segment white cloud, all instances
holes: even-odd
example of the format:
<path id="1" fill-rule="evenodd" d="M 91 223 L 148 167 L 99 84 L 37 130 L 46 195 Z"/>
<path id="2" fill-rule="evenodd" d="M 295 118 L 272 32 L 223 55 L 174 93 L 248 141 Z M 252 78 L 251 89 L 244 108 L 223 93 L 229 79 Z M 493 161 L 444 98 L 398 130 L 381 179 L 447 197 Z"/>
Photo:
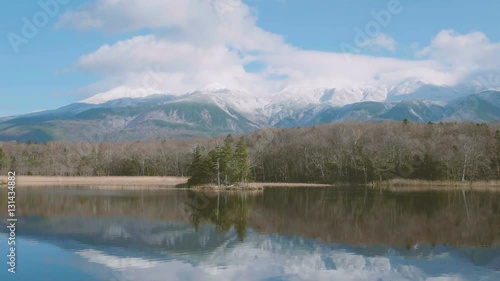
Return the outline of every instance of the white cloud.
<path id="1" fill-rule="evenodd" d="M 384 83 L 392 84 L 410 77 L 417 77 L 430 83 L 440 84 L 449 82 L 450 78 L 446 73 L 442 73 L 438 70 L 439 66 L 432 61 L 426 60 L 419 61 L 394 59 L 394 58 L 364 56 L 360 55 L 351 55 L 350 60 L 348 62 L 343 54 L 312 51 L 307 51 L 295 49 L 285 52 L 270 54 L 266 55 L 263 60 L 274 67 L 281 74 L 285 74 L 290 77 L 289 82 L 299 84 L 316 85 L 320 87 L 335 87 L 362 86 L 367 84 Z"/>
<path id="2" fill-rule="evenodd" d="M 391 37 L 388 35 L 381 33 L 379 33 L 373 37 L 366 40 L 360 44 L 360 47 L 368 47 L 377 50 L 383 49 L 388 50 L 392 52 L 394 52 L 396 49 L 397 42 Z"/>
<path id="3" fill-rule="evenodd" d="M 59 28 L 75 28 L 83 31 L 93 29 L 97 29 L 112 33 L 140 30 L 144 28 L 153 29 L 166 29 L 171 32 L 173 38 L 188 41 L 196 45 L 228 44 L 238 49 L 251 50 L 270 50 L 282 44 L 281 36 L 269 33 L 256 26 L 256 19 L 251 13 L 249 8 L 240 0 L 150 0 L 146 1 L 134 0 L 96 0 L 95 2 L 85 5 L 78 10 L 64 13 L 56 24 Z"/>
<path id="4" fill-rule="evenodd" d="M 346 87 L 354 85 L 373 84 L 382 78 L 384 83 L 394 83 L 409 77 L 417 76 L 425 81 L 439 83 L 452 81 L 449 75 L 435 70 L 438 66 L 432 61 L 410 61 L 354 55 L 349 63 L 342 54 L 312 51 L 306 51 L 290 47 L 283 47 L 277 52 L 267 52 L 251 55 L 244 55 L 223 45 L 207 47 L 198 47 L 182 42 L 174 42 L 150 35 L 148 36 L 139 36 L 111 45 L 106 45 L 95 51 L 80 58 L 76 66 L 84 70 L 105 75 L 115 83 L 124 84 L 131 88 L 154 88 L 156 92 L 185 93 L 212 83 L 218 83 L 231 88 L 236 88 L 252 92 L 276 92 L 280 86 L 307 85 L 321 87 Z M 245 72 L 244 65 L 253 59 L 258 60 L 269 66 L 259 73 Z M 271 75 L 284 75 L 288 78 L 284 81 L 273 81 L 265 78 Z M 151 80 L 155 87 L 151 87 Z"/>
<path id="5" fill-rule="evenodd" d="M 498 68 L 500 64 L 500 43 L 492 43 L 483 32 L 474 32 L 462 35 L 452 30 L 443 30 L 437 34 L 429 46 L 417 52 L 417 55 L 421 57 L 428 57 L 432 59 L 443 63 L 452 69 L 459 68 Z"/>
<path id="6" fill-rule="evenodd" d="M 95 95 L 95 89 L 102 91 L 124 87 L 131 91 L 143 89 L 180 94 L 195 90 L 208 84 L 215 83 L 255 93 L 271 93 L 288 86 L 344 87 L 372 84 L 392 84 L 408 78 L 417 78 L 429 83 L 453 85 L 480 68 L 488 68 L 497 72 L 500 64 L 500 43 L 491 43 L 484 33 L 476 32 L 462 35 L 450 30 L 441 31 L 432 41 L 429 46 L 418 51 L 416 60 L 411 60 L 350 54 L 348 59 L 341 53 L 302 50 L 285 43 L 280 36 L 265 31 L 256 25 L 256 18 L 249 7 L 239 0 L 151 0 L 146 2 L 137 0 L 97 0 L 76 10 L 62 14 L 57 26 L 87 30 L 94 29 L 115 33 L 138 30 L 151 29 L 151 35 L 139 36 L 107 45 L 81 57 L 76 64 L 79 69 L 104 75 L 104 80 L 83 90 Z M 380 34 L 364 43 L 365 47 L 395 51 L 397 42 L 387 34 Z M 246 72 L 244 66 L 255 59 L 265 65 L 262 71 L 255 73 Z M 278 75 L 286 79 L 276 80 L 268 78 Z M 143 81 L 153 81 L 152 85 Z"/>
<path id="7" fill-rule="evenodd" d="M 157 92 L 167 92 L 175 94 L 185 93 L 212 83 L 219 83 L 227 87 L 248 90 L 265 86 L 266 82 L 262 74 L 249 73 L 245 71 L 244 65 L 249 59 L 238 54 L 238 52 L 223 45 L 218 45 L 203 47 L 199 47 L 183 42 L 175 42 L 150 35 L 146 36 L 139 36 L 110 45 L 103 46 L 94 52 L 81 57 L 77 63 L 77 67 L 86 71 L 105 75 L 110 82 L 120 85 L 124 84 L 131 89 L 146 89 Z"/>

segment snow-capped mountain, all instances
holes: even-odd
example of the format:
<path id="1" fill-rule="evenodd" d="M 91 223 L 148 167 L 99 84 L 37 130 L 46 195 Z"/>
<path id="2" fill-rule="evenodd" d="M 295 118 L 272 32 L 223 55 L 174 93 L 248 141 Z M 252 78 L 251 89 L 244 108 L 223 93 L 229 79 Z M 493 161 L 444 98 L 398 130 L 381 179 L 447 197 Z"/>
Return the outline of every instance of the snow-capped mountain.
<path id="1" fill-rule="evenodd" d="M 159 91 L 141 91 L 122 87 L 58 109 L 0 119 L 0 140 L 39 141 L 61 140 L 82 141 L 125 141 L 141 139 L 159 139 L 196 136 L 201 137 L 223 135 L 229 133 L 241 133 L 268 127 L 284 127 L 309 126 L 323 123 L 351 121 L 408 120 L 416 122 L 457 121 L 467 121 L 488 122 L 500 120 L 500 91 L 484 91 L 497 85 L 493 79 L 476 79 L 467 84 L 460 84 L 454 87 L 427 84 L 417 79 L 409 79 L 395 85 L 373 85 L 361 87 L 340 88 L 289 87 L 273 94 L 253 93 L 235 89 L 230 89 L 222 85 L 210 85 L 182 95 L 163 94 Z"/>
<path id="2" fill-rule="evenodd" d="M 298 125 L 309 125 L 322 120 L 328 122 L 335 120 L 347 120 L 342 118 L 354 117 L 359 121 L 366 121 L 382 113 L 369 104 L 365 104 L 351 109 L 350 105 L 369 102 L 385 103 L 379 108 L 386 110 L 393 107 L 392 103 L 415 100 L 426 100 L 428 104 L 432 103 L 436 105 L 443 106 L 457 98 L 476 93 L 469 89 L 457 88 L 446 86 L 429 85 L 418 79 L 408 79 L 394 86 L 380 85 L 375 85 L 363 87 L 343 88 L 288 88 L 272 96 L 269 104 L 264 107 L 264 112 L 269 118 L 268 124 L 272 126 L 281 125 L 287 126 Z M 434 117 L 416 118 L 416 121 L 431 119 L 431 120 L 440 119 Z M 359 110 L 365 106 L 371 109 L 369 111 Z M 355 114 L 351 110 L 358 110 Z M 416 116 L 411 116 L 412 121 Z"/>
<path id="3" fill-rule="evenodd" d="M 155 89 L 138 88 L 138 89 L 125 86 L 118 86 L 108 91 L 97 94 L 91 97 L 81 101 L 82 103 L 93 104 L 101 104 L 109 101 L 121 99 L 126 98 L 142 98 L 157 94 L 161 92 Z"/>
<path id="4" fill-rule="evenodd" d="M 269 102 L 268 98 L 255 96 L 243 91 L 230 89 L 224 87 L 220 85 L 210 85 L 210 87 L 205 87 L 194 92 L 179 97 L 178 101 L 186 101 L 215 104 L 216 105 L 230 115 L 232 115 L 231 110 L 235 110 L 250 120 L 261 124 L 265 118 L 262 112 L 263 109 Z"/>
<path id="5" fill-rule="evenodd" d="M 468 82 L 453 86 L 428 84 L 421 80 L 416 78 L 407 79 L 393 85 L 368 85 L 364 86 L 323 88 L 307 86 L 287 87 L 277 93 L 264 94 L 232 89 L 220 84 L 210 84 L 193 92 L 177 95 L 180 100 L 198 99 L 212 102 L 219 105 L 223 108 L 229 106 L 243 113 L 253 115 L 257 111 L 269 117 L 273 116 L 283 111 L 293 110 L 311 105 L 328 105 L 340 107 L 355 103 L 371 101 L 380 102 L 396 102 L 406 100 L 423 99 L 438 103 L 445 104 L 452 100 L 469 94 L 473 94 L 488 90 L 500 90 L 500 79 L 493 76 L 484 75 L 476 77 Z M 143 88 L 135 89 L 125 86 L 121 86 L 80 101 L 89 104 L 101 104 L 114 100 L 126 98 L 143 98 L 157 94 L 168 95 L 163 91 Z"/>

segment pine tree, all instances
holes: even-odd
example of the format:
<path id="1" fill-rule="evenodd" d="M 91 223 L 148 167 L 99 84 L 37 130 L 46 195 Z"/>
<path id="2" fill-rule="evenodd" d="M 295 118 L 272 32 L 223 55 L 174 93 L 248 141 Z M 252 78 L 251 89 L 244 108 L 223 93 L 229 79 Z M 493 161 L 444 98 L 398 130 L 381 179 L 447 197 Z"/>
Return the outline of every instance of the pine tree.
<path id="1" fill-rule="evenodd" d="M 250 167 L 248 163 L 248 153 L 246 145 L 246 141 L 244 137 L 240 137 L 240 138 L 236 146 L 234 156 L 236 173 L 234 174 L 235 182 L 247 182 L 250 176 Z"/>
<path id="2" fill-rule="evenodd" d="M 204 165 L 204 161 L 203 154 L 204 148 L 200 146 L 196 146 L 193 156 L 193 159 L 189 169 L 189 173 L 192 177 L 188 180 L 188 184 L 197 184 L 204 183 L 205 179 Z"/>
<path id="3" fill-rule="evenodd" d="M 211 150 L 205 158 L 203 162 L 203 179 L 204 183 L 213 183 L 217 181 L 217 168 L 218 154 L 216 150 Z"/>
<path id="4" fill-rule="evenodd" d="M 219 164 L 219 168 L 221 180 L 225 185 L 229 184 L 232 177 L 234 173 L 233 162 L 233 153 L 232 146 L 234 142 L 233 136 L 229 134 L 224 141 L 224 145 L 218 148 Z"/>

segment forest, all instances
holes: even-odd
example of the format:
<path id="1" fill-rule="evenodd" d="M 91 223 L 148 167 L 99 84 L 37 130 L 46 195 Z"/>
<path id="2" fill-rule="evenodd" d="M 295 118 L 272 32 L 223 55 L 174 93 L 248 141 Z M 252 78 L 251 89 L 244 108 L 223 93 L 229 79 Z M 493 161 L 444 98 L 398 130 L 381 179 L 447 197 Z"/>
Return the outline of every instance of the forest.
<path id="1" fill-rule="evenodd" d="M 151 140 L 126 143 L 51 142 L 43 143 L 32 143 L 6 142 L 0 143 L 0 169 L 3 175 L 8 171 L 15 171 L 19 175 L 74 176 L 192 176 L 195 181 L 227 184 L 240 181 L 323 183 L 372 183 L 396 178 L 434 180 L 467 181 L 500 179 L 500 123 L 436 123 L 382 122 L 378 123 L 337 123 L 301 128 L 268 128 L 243 135 L 201 139 Z"/>

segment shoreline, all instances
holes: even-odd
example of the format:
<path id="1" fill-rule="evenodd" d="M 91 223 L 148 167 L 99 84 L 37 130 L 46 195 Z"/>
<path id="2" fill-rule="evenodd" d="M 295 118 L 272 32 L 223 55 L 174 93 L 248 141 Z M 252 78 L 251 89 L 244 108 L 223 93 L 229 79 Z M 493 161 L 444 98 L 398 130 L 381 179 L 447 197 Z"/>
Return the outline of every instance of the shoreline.
<path id="1" fill-rule="evenodd" d="M 145 177 L 141 176 L 135 177 L 105 176 L 101 177 L 69 177 L 47 176 L 16 176 L 16 188 L 43 187 L 81 187 L 93 189 L 163 189 L 170 188 L 174 189 L 178 185 L 186 184 L 188 177 Z"/>
<path id="2" fill-rule="evenodd" d="M 73 187 L 95 189 L 170 189 L 209 190 L 244 191 L 262 190 L 266 187 L 331 187 L 334 185 L 326 184 L 298 183 L 264 183 L 254 182 L 243 185 L 223 186 L 218 186 L 210 184 L 190 187 L 186 187 L 188 177 L 168 177 L 146 176 L 105 176 L 99 177 L 95 176 L 87 177 L 42 176 L 21 176 L 16 176 L 16 188 L 45 187 Z M 6 185 L 5 179 L 0 179 L 0 186 Z"/>
<path id="3" fill-rule="evenodd" d="M 291 187 L 312 187 L 310 188 L 319 187 L 333 187 L 333 184 L 323 184 L 301 183 L 274 183 L 250 182 L 252 183 L 247 183 L 239 185 L 223 186 L 219 186 L 212 184 L 194 186 L 189 189 L 196 190 L 203 190 L 215 191 L 219 190 L 228 191 L 255 191 L 264 190 L 264 188 L 268 188 Z"/>
<path id="4" fill-rule="evenodd" d="M 480 181 L 476 181 L 472 182 L 468 181 L 460 182 L 462 181 L 432 181 L 420 180 L 398 179 L 391 180 L 373 184 L 369 186 L 374 189 L 381 188 L 385 190 L 397 192 L 430 191 L 451 191 L 470 190 L 477 191 L 500 192 L 500 180 Z"/>
<path id="5" fill-rule="evenodd" d="M 216 190 L 231 191 L 250 191 L 263 190 L 264 188 L 297 187 L 311 188 L 320 187 L 349 186 L 349 184 L 325 184 L 303 183 L 293 183 L 253 182 L 240 185 L 224 186 L 218 186 L 213 184 L 209 184 L 190 187 L 186 187 L 187 177 L 132 176 L 106 176 L 98 177 L 94 176 L 88 177 L 41 176 L 21 176 L 16 177 L 16 188 L 43 187 L 58 187 L 63 188 L 68 187 L 98 189 L 183 189 L 206 191 Z M 468 182 L 446 181 L 434 181 L 399 179 L 394 179 L 387 181 L 368 184 L 368 188 L 399 192 L 430 191 L 444 191 L 467 190 L 496 192 L 500 192 L 500 180 Z M 7 186 L 6 178 L 0 178 L 0 186 Z"/>

